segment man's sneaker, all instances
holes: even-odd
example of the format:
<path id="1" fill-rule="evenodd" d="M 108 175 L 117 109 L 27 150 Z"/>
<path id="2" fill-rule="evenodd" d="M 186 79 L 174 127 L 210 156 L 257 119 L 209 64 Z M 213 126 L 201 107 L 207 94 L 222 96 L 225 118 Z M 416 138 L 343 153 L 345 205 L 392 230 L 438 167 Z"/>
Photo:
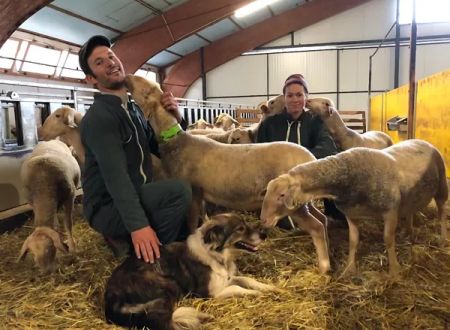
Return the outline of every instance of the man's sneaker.
<path id="1" fill-rule="evenodd" d="M 105 241 L 107 245 L 111 250 L 116 258 L 120 258 L 129 255 L 132 247 L 130 241 L 125 239 L 113 238 L 106 236 L 104 236 Z"/>

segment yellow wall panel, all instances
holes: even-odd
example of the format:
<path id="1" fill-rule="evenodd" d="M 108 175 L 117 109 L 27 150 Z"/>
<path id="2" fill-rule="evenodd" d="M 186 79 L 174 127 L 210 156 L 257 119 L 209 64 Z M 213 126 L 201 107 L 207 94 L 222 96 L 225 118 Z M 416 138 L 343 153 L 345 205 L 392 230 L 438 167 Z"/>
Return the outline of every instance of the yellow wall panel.
<path id="1" fill-rule="evenodd" d="M 450 70 L 439 73 L 421 80 L 418 82 L 417 99 L 417 105 L 415 129 L 415 138 L 422 139 L 428 141 L 438 148 L 444 157 L 447 169 L 447 176 L 450 177 L 450 94 Z"/>
<path id="2" fill-rule="evenodd" d="M 426 78 L 418 81 L 417 94 L 415 131 L 415 138 L 426 140 L 431 143 L 439 149 L 443 156 L 446 163 L 447 171 L 447 177 L 450 177 L 450 87 L 450 70 Z M 407 132 L 388 131 L 386 127 L 387 120 L 396 116 L 407 117 L 408 111 L 408 84 L 404 86 L 371 98 L 370 125 L 370 130 L 380 130 L 384 131 L 390 135 L 395 143 L 402 141 L 407 139 Z"/>
<path id="3" fill-rule="evenodd" d="M 369 130 L 385 131 L 384 108 L 384 98 L 385 94 L 384 93 L 377 96 L 371 98 L 370 102 L 369 123 Z"/>

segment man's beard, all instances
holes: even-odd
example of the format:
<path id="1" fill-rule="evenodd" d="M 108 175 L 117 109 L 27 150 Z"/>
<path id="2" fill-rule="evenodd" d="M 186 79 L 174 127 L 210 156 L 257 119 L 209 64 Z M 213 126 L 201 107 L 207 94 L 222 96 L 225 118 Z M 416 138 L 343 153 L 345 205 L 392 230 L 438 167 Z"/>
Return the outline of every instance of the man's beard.
<path id="1" fill-rule="evenodd" d="M 111 83 L 108 87 L 108 89 L 114 90 L 118 90 L 124 87 L 125 85 L 125 79 L 121 80 L 123 81 L 119 81 Z"/>

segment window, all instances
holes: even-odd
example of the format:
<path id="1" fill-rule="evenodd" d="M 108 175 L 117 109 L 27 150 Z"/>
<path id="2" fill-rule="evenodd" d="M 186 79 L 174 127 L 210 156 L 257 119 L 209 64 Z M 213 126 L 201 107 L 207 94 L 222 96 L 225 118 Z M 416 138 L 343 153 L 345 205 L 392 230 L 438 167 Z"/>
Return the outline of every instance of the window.
<path id="1" fill-rule="evenodd" d="M 8 39 L 0 49 L 0 68 L 7 69 L 11 69 L 16 55 L 19 43 L 19 42 L 20 41 Z"/>
<path id="2" fill-rule="evenodd" d="M 450 0 L 415 0 L 416 6 L 415 14 L 417 23 L 429 23 L 446 22 L 450 22 Z M 414 0 L 400 0 L 399 17 L 399 24 L 410 24 L 412 20 L 413 6 Z"/>
<path id="3" fill-rule="evenodd" d="M 135 73 L 135 75 L 143 77 L 151 81 L 157 82 L 155 81 L 157 81 L 156 77 L 156 73 L 155 72 L 143 69 L 138 69 Z"/>

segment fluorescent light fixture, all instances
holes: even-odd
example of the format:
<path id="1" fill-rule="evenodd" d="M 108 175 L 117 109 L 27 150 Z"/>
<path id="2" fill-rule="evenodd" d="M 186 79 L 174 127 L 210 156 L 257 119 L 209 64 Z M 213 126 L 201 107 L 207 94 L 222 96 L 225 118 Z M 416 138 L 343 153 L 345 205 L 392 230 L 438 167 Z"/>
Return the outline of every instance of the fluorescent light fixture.
<path id="1" fill-rule="evenodd" d="M 429 23 L 446 22 L 450 22 L 450 0 L 415 0 L 416 6 L 416 11 L 415 11 L 417 23 Z M 399 20 L 400 24 L 411 24 L 412 18 L 413 6 L 414 0 L 400 0 L 400 15 Z"/>
<path id="2" fill-rule="evenodd" d="M 242 7 L 235 11 L 235 17 L 240 18 L 251 14 L 263 8 L 264 7 L 269 5 L 280 0 L 257 0 L 247 5 Z"/>
<path id="3" fill-rule="evenodd" d="M 314 46 L 296 47 L 276 48 L 266 49 L 262 49 L 250 51 L 244 53 L 241 55 L 248 55 L 269 54 L 287 53 L 296 52 L 318 51 L 325 50 L 335 50 L 338 48 L 335 46 L 329 45 L 331 46 Z"/>

